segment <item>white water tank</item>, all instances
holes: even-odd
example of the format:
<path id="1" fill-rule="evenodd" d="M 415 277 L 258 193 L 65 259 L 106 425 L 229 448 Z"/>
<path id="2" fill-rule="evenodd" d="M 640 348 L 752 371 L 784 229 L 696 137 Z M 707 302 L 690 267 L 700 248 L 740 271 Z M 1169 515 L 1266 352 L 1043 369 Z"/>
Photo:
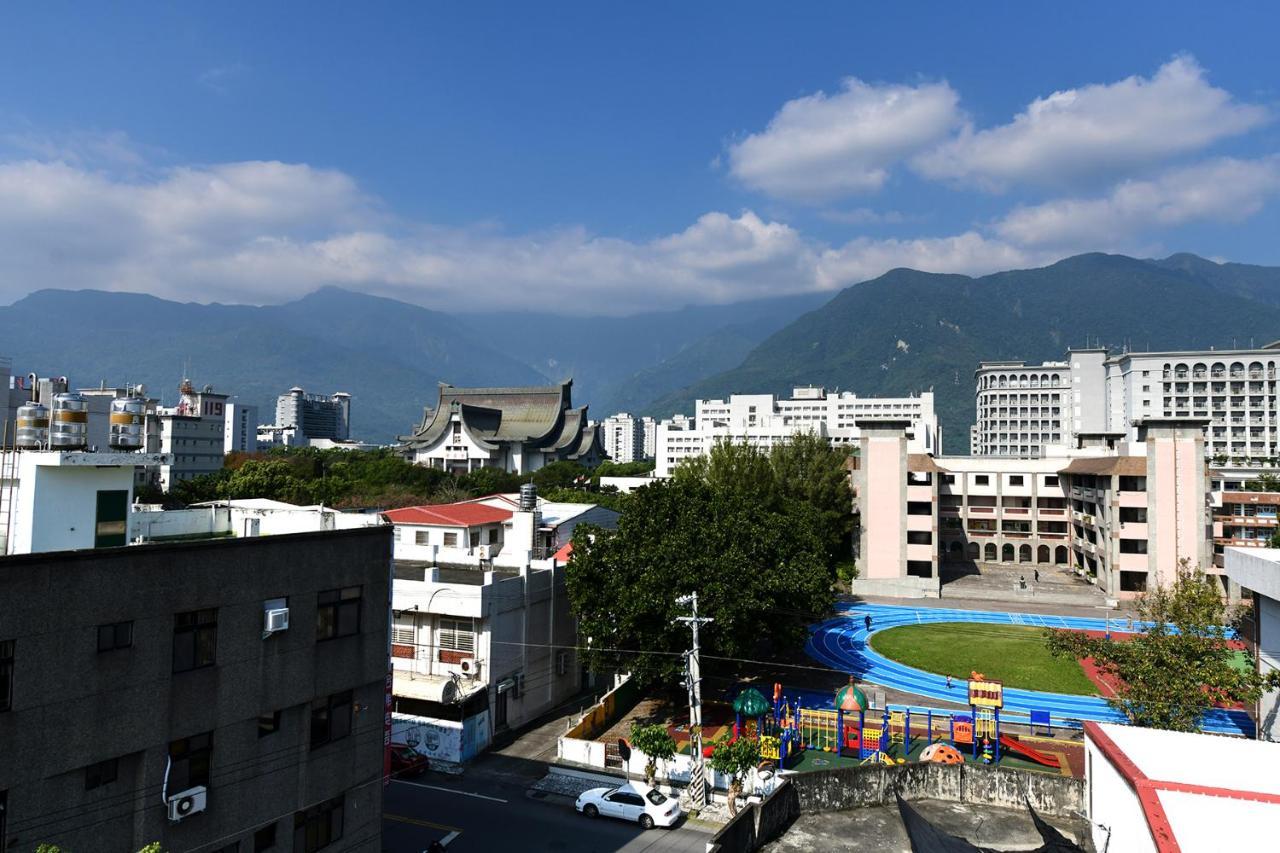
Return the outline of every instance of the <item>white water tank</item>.
<path id="1" fill-rule="evenodd" d="M 56 394 L 53 400 L 50 445 L 51 449 L 84 449 L 87 445 L 88 401 L 83 395 L 73 392 Z"/>
<path id="2" fill-rule="evenodd" d="M 143 400 L 135 397 L 128 397 L 112 400 L 110 408 L 108 445 L 114 449 L 132 451 L 141 449 L 144 444 L 144 428 L 146 405 Z"/>
<path id="3" fill-rule="evenodd" d="M 49 441 L 50 425 L 49 408 L 37 402 L 21 405 L 17 410 L 16 419 L 16 446 L 23 449 L 39 449 L 45 447 Z"/>

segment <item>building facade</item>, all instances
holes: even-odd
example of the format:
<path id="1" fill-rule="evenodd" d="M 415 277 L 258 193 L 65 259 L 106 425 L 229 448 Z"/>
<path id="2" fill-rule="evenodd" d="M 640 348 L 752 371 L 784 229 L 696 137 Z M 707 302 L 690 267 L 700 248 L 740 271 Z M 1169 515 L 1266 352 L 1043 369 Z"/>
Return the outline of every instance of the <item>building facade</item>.
<path id="1" fill-rule="evenodd" d="M 277 398 L 274 427 L 291 428 L 303 438 L 299 443 L 304 444 L 311 439 L 328 439 L 334 441 L 347 441 L 350 437 L 351 396 L 343 391 L 330 395 L 310 394 L 296 386 Z"/>
<path id="2" fill-rule="evenodd" d="M 605 458 L 599 427 L 587 419 L 587 406 L 572 407 L 570 380 L 554 386 L 511 388 L 462 388 L 441 384 L 435 407 L 426 409 L 423 420 L 412 434 L 400 437 L 402 451 L 413 463 L 461 474 L 486 467 L 495 467 L 510 473 L 530 473 L 552 462 L 566 460 L 593 467 Z"/>
<path id="3" fill-rule="evenodd" d="M 910 452 L 904 420 L 863 420 L 859 452 L 852 475 L 856 507 L 859 575 L 853 591 L 868 594 L 937 595 L 945 563 L 1004 565 L 1034 570 L 1063 565 L 1095 583 L 1111 599 L 1134 598 L 1153 585 L 1171 580 L 1184 560 L 1219 578 L 1225 595 L 1238 598 L 1239 592 L 1211 562 L 1209 476 L 1203 450 L 1203 421 L 1151 418 L 1139 423 L 1139 442 L 1105 439 L 1073 448 L 1069 454 L 1036 458 L 936 457 Z"/>
<path id="4" fill-rule="evenodd" d="M 70 850 L 135 850 L 157 841 L 165 850 L 379 850 L 383 783 L 391 541 L 388 527 L 361 530 L 213 540 L 12 556 L 0 563 L 0 744 L 0 848 L 29 850 L 44 842 Z"/>
<path id="5" fill-rule="evenodd" d="M 166 456 L 166 462 L 160 466 L 158 486 L 167 492 L 180 482 L 221 470 L 224 464 L 226 431 L 226 412 L 228 395 L 217 393 L 208 385 L 197 391 L 190 380 L 184 379 L 179 388 L 179 401 L 174 407 L 157 409 L 154 421 L 148 425 L 150 441 L 157 440 L 159 452 Z"/>
<path id="6" fill-rule="evenodd" d="M 1225 570 L 1231 581 L 1247 591 L 1251 613 L 1240 634 L 1250 646 L 1259 672 L 1265 675 L 1280 670 L 1280 549 L 1247 549 L 1228 546 L 1224 554 Z M 1270 689 L 1262 695 L 1249 711 L 1255 722 L 1258 739 L 1280 743 L 1280 689 Z"/>
<path id="7" fill-rule="evenodd" d="M 932 391 L 906 398 L 862 398 L 850 392 L 828 393 L 824 388 L 807 387 L 794 389 L 791 399 L 779 399 L 772 395 L 731 395 L 728 400 L 697 400 L 694 420 L 677 417 L 657 424 L 655 443 L 655 476 L 668 476 L 685 459 L 706 454 L 720 441 L 747 442 L 766 451 L 800 433 L 810 432 L 827 439 L 834 445 L 855 445 L 861 435 L 857 420 L 864 418 L 902 418 L 908 420 L 907 436 L 914 453 L 941 453 L 941 433 L 935 413 Z"/>
<path id="8" fill-rule="evenodd" d="M 238 452 L 251 454 L 257 452 L 258 446 L 257 436 L 258 432 L 258 406 L 236 402 L 227 404 L 225 411 L 224 444 L 224 453 Z"/>
<path id="9" fill-rule="evenodd" d="M 1151 352 L 1110 355 L 1101 349 L 1070 350 L 1067 361 L 1028 365 L 1018 362 L 982 362 L 976 372 L 976 421 L 974 455 L 1041 455 L 1050 444 L 1070 446 L 1076 433 L 1114 432 L 1136 441 L 1138 421 L 1151 418 L 1204 418 L 1207 422 L 1205 452 L 1218 464 L 1256 465 L 1271 464 L 1280 456 L 1280 409 L 1276 394 L 1276 367 L 1280 352 L 1280 342 L 1258 349 Z"/>
<path id="10" fill-rule="evenodd" d="M 627 413 L 619 413 L 605 418 L 602 424 L 603 444 L 606 455 L 614 462 L 623 463 L 642 461 L 647 458 L 645 448 L 646 425 L 643 419 L 637 418 Z"/>

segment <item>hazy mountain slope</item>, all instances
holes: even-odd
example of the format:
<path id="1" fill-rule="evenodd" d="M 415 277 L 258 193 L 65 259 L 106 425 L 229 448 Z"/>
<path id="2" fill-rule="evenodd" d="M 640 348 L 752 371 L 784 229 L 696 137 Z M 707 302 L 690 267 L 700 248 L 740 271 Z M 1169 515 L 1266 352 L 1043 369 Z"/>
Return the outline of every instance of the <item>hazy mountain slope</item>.
<path id="1" fill-rule="evenodd" d="M 536 369 L 551 381 L 573 376 L 575 400 L 590 403 L 592 415 L 601 417 L 637 405 L 737 364 L 750 348 L 798 316 L 830 299 L 832 293 L 810 293 L 721 305 L 696 305 L 670 311 L 651 312 L 623 317 L 572 317 L 546 313 L 512 312 L 461 315 L 461 319 L 497 350 Z"/>
<path id="2" fill-rule="evenodd" d="M 1149 262 L 1161 268 L 1182 273 L 1225 293 L 1280 306 L 1280 268 L 1236 263 L 1217 263 L 1189 253 L 1180 253 L 1161 260 L 1153 260 Z M 1260 341 L 1256 344 L 1261 345 L 1269 341 Z M 1280 339 L 1280 329 L 1275 335 Z"/>
<path id="3" fill-rule="evenodd" d="M 0 352 L 13 358 L 15 372 L 68 375 L 76 386 L 145 382 L 151 393 L 172 404 L 186 365 L 193 380 L 259 405 L 263 422 L 274 418 L 274 397 L 294 384 L 315 392 L 347 391 L 353 395 L 353 431 L 359 438 L 387 442 L 420 419 L 423 405 L 434 400 L 438 380 L 462 384 L 529 384 L 543 381 L 535 371 L 488 348 L 449 316 L 393 301 L 328 288 L 287 305 L 265 307 L 183 304 L 142 295 L 93 291 L 39 291 L 0 311 Z"/>
<path id="4" fill-rule="evenodd" d="M 740 366 L 653 401 L 644 411 L 659 414 L 692 410 L 692 400 L 738 392 L 786 392 L 794 385 L 818 383 L 871 396 L 934 391 L 948 452 L 966 452 L 973 415 L 973 372 L 979 360 L 1018 358 L 1030 361 L 1061 358 L 1068 347 L 1098 342 L 1112 346 L 1128 340 L 1133 348 L 1196 348 L 1280 337 L 1280 308 L 1229 294 L 1189 275 L 1128 257 L 1093 254 L 1074 257 L 1041 269 L 1012 271 L 976 278 L 899 269 L 845 290 L 823 307 L 804 315 L 754 348 Z"/>

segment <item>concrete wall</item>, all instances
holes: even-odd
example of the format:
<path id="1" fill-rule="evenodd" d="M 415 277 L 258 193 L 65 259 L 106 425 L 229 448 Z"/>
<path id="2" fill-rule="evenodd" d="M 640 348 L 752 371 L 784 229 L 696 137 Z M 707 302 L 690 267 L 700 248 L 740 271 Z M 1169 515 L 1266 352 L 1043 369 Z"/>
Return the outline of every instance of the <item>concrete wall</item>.
<path id="1" fill-rule="evenodd" d="M 1156 853 L 1156 848 L 1137 794 L 1125 779 L 1090 739 L 1086 738 L 1085 744 L 1087 776 L 1085 813 L 1090 823 L 1094 845 L 1097 850 L 1133 851 L 1133 853 Z"/>
<path id="2" fill-rule="evenodd" d="M 744 808 L 711 839 L 707 846 L 708 853 L 749 853 L 779 836 L 793 822 L 800 812 L 796 788 L 788 781 L 784 780 L 771 794 L 759 803 L 750 803 Z"/>
<path id="3" fill-rule="evenodd" d="M 157 841 L 167 850 L 190 850 L 236 842 L 250 850 L 254 828 L 276 821 L 278 848 L 290 850 L 294 812 L 345 795 L 343 849 L 379 850 L 391 542 L 388 528 L 363 531 L 149 545 L 10 557 L 0 560 L 0 638 L 14 639 L 13 708 L 0 716 L 0 790 L 8 790 L 8 841 L 22 851 L 48 841 L 69 850 L 133 850 Z M 171 824 L 161 799 L 171 740 L 213 732 L 208 810 Z M 173 673 L 175 614 L 216 607 L 216 660 L 213 666 Z M 361 585 L 360 633 L 317 642 L 317 594 L 322 590 Z M 346 690 L 353 690 L 352 734 L 334 742 L 310 748 L 310 703 Z M 97 649 L 97 625 L 133 621 L 133 646 L 101 653 Z M 263 638 L 264 602 L 287 595 L 291 628 Z M 84 767 L 119 758 L 118 780 L 86 792 Z M 260 738 L 258 716 L 280 711 L 280 729 Z"/>
<path id="4" fill-rule="evenodd" d="M 51 465 L 38 463 L 58 454 L 52 453 L 23 453 L 19 455 L 19 484 L 13 520 L 10 529 L 11 543 L 10 552 L 17 554 L 94 548 L 98 491 L 126 491 L 131 505 L 134 485 L 134 468 L 130 466 Z"/>
<path id="5" fill-rule="evenodd" d="M 839 811 L 865 806 L 892 804 L 896 793 L 907 799 L 932 799 L 1020 808 L 1028 801 L 1037 812 L 1058 816 L 1072 816 L 1084 809 L 1083 782 L 1071 778 L 1002 768 L 971 765 L 943 765 L 915 763 L 890 767 L 875 765 L 836 769 L 794 775 L 791 780 L 797 791 L 800 810 L 805 813 Z"/>

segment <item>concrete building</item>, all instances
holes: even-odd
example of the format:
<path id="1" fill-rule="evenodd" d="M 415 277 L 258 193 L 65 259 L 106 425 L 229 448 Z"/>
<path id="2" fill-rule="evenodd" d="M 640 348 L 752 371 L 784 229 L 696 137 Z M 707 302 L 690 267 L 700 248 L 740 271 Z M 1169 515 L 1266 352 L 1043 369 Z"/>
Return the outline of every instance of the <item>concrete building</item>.
<path id="1" fill-rule="evenodd" d="M 409 743 L 438 761 L 463 763 L 489 744 L 495 734 L 530 721 L 575 695 L 582 685 L 576 653 L 576 627 L 565 588 L 564 568 L 573 527 L 584 521 L 612 527 L 618 514 L 589 504 L 566 509 L 540 500 L 530 491 L 513 502 L 504 495 L 466 503 L 409 508 L 383 513 L 395 526 L 393 661 L 396 740 Z"/>
<path id="2" fill-rule="evenodd" d="M 350 437 L 351 396 L 343 391 L 330 395 L 308 394 L 302 388 L 296 386 L 277 398 L 274 427 L 291 428 L 301 437 L 300 443 L 305 444 L 312 439 L 328 439 L 334 441 L 347 441 Z"/>
<path id="3" fill-rule="evenodd" d="M 655 476 L 668 476 L 685 459 L 706 454 L 720 441 L 748 442 L 766 451 L 800 433 L 811 432 L 829 440 L 834 445 L 855 445 L 861 435 L 857 421 L 863 418 L 904 418 L 910 422 L 907 431 L 913 452 L 941 453 L 942 437 L 935 413 L 932 392 L 906 398 L 861 398 L 851 392 L 829 393 L 821 387 L 794 388 L 791 399 L 780 399 L 770 395 L 731 395 L 728 400 L 697 400 L 694 420 L 670 419 L 657 424 L 655 443 Z"/>
<path id="4" fill-rule="evenodd" d="M 225 411 L 224 444 L 224 453 L 238 452 L 252 454 L 258 451 L 258 406 L 237 402 L 227 403 Z"/>
<path id="5" fill-rule="evenodd" d="M 388 607 L 391 566 L 390 530 L 374 529 L 181 542 L 0 557 L 0 733 L 0 846 L 18 851 L 49 842 L 68 850 L 135 850 L 156 841 L 166 850 L 380 850 L 388 671 Z"/>
<path id="6" fill-rule="evenodd" d="M 289 447 L 306 446 L 307 442 L 304 435 L 295 426 L 259 425 L 256 430 L 256 442 L 258 447 L 263 450 L 273 447 Z"/>
<path id="7" fill-rule="evenodd" d="M 1218 736 L 1091 722 L 1084 723 L 1086 766 L 1086 816 L 1092 828 L 1092 848 L 1098 851 L 1122 851 L 1128 853 L 1191 853 L 1195 851 L 1261 851 L 1275 846 L 1275 828 L 1280 825 L 1280 775 L 1274 771 L 1280 759 L 1280 745 Z"/>
<path id="8" fill-rule="evenodd" d="M 1115 436 L 1083 436 L 1069 452 L 1037 458 L 937 457 L 909 452 L 906 420 L 865 420 L 852 476 L 856 512 L 859 574 L 853 591 L 867 594 L 938 595 L 942 563 L 1009 565 L 1028 570 L 1066 565 L 1093 582 L 1112 599 L 1134 598 L 1151 585 L 1172 579 L 1182 559 L 1221 579 L 1225 594 L 1239 595 L 1210 560 L 1209 478 L 1203 451 L 1203 421 L 1149 418 L 1139 424 L 1138 442 L 1119 441 Z"/>
<path id="9" fill-rule="evenodd" d="M 1223 568 L 1225 551 L 1228 547 L 1268 548 L 1272 537 L 1280 530 L 1280 493 L 1272 492 L 1215 490 L 1212 495 L 1213 537 L 1213 561 L 1215 566 Z"/>
<path id="10" fill-rule="evenodd" d="M 226 412 L 228 395 L 217 393 L 208 385 L 197 391 L 189 379 L 184 379 L 179 388 L 179 402 L 173 407 L 156 409 L 153 427 L 149 425 L 149 432 L 158 439 L 159 449 L 168 459 L 160 466 L 158 486 L 166 492 L 182 481 L 221 470 L 224 464 L 226 431 Z"/>
<path id="11" fill-rule="evenodd" d="M 613 462 L 624 463 L 642 461 L 646 458 L 645 451 L 645 425 L 643 420 L 626 413 L 618 413 L 605 418 L 602 424 L 603 442 L 605 453 Z"/>
<path id="12" fill-rule="evenodd" d="M 586 406 L 572 407 L 571 380 L 553 386 L 512 388 L 459 388 L 441 383 L 435 408 L 426 408 L 422 421 L 412 434 L 400 437 L 402 450 L 413 463 L 461 474 L 490 466 L 512 473 L 527 474 L 553 462 L 568 459 L 592 468 L 605 458 L 599 428 L 588 420 Z"/>
<path id="13" fill-rule="evenodd" d="M 1250 644 L 1259 671 L 1265 675 L 1280 670 L 1280 549 L 1246 549 L 1228 546 L 1224 555 L 1225 571 L 1233 583 L 1246 590 L 1253 611 L 1241 636 Z M 1263 694 L 1249 713 L 1254 719 L 1258 739 L 1280 743 L 1280 690 L 1273 689 Z"/>
<path id="14" fill-rule="evenodd" d="M 657 427 L 657 423 L 654 418 L 645 415 L 641 420 L 643 435 L 643 458 L 647 460 L 655 459 Z"/>
<path id="15" fill-rule="evenodd" d="M 1256 467 L 1280 455 L 1280 410 L 1276 394 L 1276 364 L 1280 357 L 1279 342 L 1259 349 L 1126 353 L 1111 356 L 1103 349 L 1069 350 L 1067 361 L 1028 365 L 1021 362 L 982 362 L 976 372 L 976 439 L 972 452 L 978 455 L 1039 455 L 1047 445 L 1071 445 L 1076 433 L 1117 432 L 1136 440 L 1137 421 L 1150 418 L 1204 418 L 1207 422 L 1205 452 L 1219 465 L 1231 463 Z"/>

